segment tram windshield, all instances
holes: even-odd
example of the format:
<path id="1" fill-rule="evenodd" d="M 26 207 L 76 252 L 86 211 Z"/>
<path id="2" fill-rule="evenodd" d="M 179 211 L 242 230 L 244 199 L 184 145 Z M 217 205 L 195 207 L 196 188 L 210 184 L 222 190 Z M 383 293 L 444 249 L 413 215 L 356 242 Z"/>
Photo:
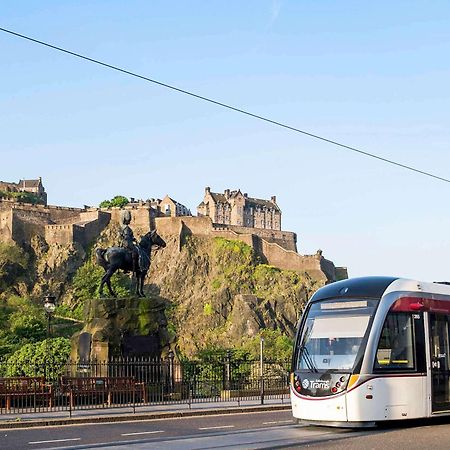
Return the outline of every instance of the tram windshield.
<path id="1" fill-rule="evenodd" d="M 314 372 L 323 371 L 350 371 L 354 367 L 358 354 L 362 355 L 364 339 L 379 300 L 365 299 L 334 299 L 313 303 L 309 309 L 307 318 L 300 333 L 297 352 L 297 369 Z"/>

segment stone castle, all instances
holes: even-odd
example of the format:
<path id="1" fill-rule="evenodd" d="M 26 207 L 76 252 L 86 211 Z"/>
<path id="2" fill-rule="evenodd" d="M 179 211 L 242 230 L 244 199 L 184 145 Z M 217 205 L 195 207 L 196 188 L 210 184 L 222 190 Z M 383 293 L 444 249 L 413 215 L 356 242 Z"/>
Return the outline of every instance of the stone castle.
<path id="1" fill-rule="evenodd" d="M 228 225 L 235 225 L 243 227 L 254 228 L 277 230 L 281 230 L 281 212 L 276 202 L 276 197 L 272 196 L 270 200 L 266 200 L 248 197 L 247 193 L 242 194 L 240 190 L 235 191 L 225 190 L 223 194 L 211 192 L 210 188 L 206 186 L 203 200 L 197 208 L 198 216 L 210 217 L 214 223 Z"/>
<path id="2" fill-rule="evenodd" d="M 33 180 L 21 180 L 17 183 L 0 181 L 0 192 L 8 193 L 19 192 L 27 192 L 35 195 L 37 200 L 41 203 L 45 205 L 47 204 L 47 195 L 43 186 L 41 176 L 37 179 Z"/>
<path id="3" fill-rule="evenodd" d="M 241 240 L 250 245 L 263 262 L 280 268 L 302 272 L 308 272 L 313 278 L 330 282 L 347 277 L 346 268 L 336 268 L 333 263 L 323 257 L 321 250 L 313 255 L 300 255 L 297 251 L 297 237 L 295 233 L 281 230 L 281 212 L 274 197 L 269 200 L 252 198 L 238 190 L 232 191 L 227 190 L 222 194 L 211 193 L 210 188 L 206 188 L 204 198 L 198 207 L 198 216 L 192 216 L 189 209 L 180 203 L 167 196 L 162 199 L 150 199 L 146 201 L 131 199 L 129 204 L 123 208 L 132 211 L 132 227 L 136 235 L 140 235 L 152 228 L 156 228 L 162 237 L 175 236 L 180 248 L 187 235 L 206 237 L 221 237 Z M 120 223 L 121 209 L 116 207 L 106 208 L 97 208 L 93 207 L 73 208 L 39 204 L 20 203 L 8 198 L 0 201 L 0 242 L 15 242 L 20 245 L 29 245 L 33 237 L 38 236 L 50 244 L 68 245 L 76 243 L 87 249 L 110 223 Z M 38 187 L 33 187 L 46 201 L 47 195 L 39 177 Z M 27 183 L 23 183 L 21 188 L 26 188 Z"/>

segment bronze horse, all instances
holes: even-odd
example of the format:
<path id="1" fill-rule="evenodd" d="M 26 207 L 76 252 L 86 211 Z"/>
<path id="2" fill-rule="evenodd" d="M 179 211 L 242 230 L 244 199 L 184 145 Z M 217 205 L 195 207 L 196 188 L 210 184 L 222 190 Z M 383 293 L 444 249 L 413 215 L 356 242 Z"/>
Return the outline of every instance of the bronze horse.
<path id="1" fill-rule="evenodd" d="M 116 297 L 116 295 L 112 288 L 110 280 L 113 274 L 120 269 L 126 272 L 133 272 L 133 255 L 128 249 L 120 247 L 110 247 L 106 249 L 96 248 L 96 259 L 98 264 L 105 269 L 105 273 L 101 280 L 99 293 L 102 297 L 104 284 L 106 284 L 111 296 Z M 135 267 L 134 273 L 137 281 L 136 286 L 136 295 L 140 297 L 145 297 L 143 289 L 145 278 L 150 267 L 152 246 L 156 246 L 163 249 L 166 245 L 165 241 L 157 234 L 154 229 L 143 236 L 139 242 L 138 246 L 142 255 L 140 265 L 142 267 Z"/>

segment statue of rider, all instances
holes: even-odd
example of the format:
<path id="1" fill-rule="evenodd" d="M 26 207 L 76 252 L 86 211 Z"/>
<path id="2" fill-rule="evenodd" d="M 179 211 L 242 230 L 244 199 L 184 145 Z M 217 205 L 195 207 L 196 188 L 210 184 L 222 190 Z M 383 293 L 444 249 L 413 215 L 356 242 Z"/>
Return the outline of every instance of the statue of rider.
<path id="1" fill-rule="evenodd" d="M 132 257 L 132 261 L 133 273 L 136 273 L 136 271 L 141 269 L 142 265 L 142 257 L 141 252 L 133 232 L 129 225 L 131 221 L 131 212 L 128 210 L 123 210 L 121 216 L 121 227 L 120 229 L 121 247 L 125 248 L 131 252 Z"/>

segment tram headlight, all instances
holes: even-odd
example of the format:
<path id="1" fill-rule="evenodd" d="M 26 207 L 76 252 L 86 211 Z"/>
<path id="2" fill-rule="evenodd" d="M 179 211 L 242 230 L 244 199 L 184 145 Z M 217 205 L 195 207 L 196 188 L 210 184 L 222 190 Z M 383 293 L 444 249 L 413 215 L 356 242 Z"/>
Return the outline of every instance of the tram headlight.
<path id="1" fill-rule="evenodd" d="M 292 386 L 293 384 L 293 389 L 298 392 L 301 392 L 302 389 L 301 380 L 299 376 L 297 374 L 293 373 L 291 378 Z"/>

